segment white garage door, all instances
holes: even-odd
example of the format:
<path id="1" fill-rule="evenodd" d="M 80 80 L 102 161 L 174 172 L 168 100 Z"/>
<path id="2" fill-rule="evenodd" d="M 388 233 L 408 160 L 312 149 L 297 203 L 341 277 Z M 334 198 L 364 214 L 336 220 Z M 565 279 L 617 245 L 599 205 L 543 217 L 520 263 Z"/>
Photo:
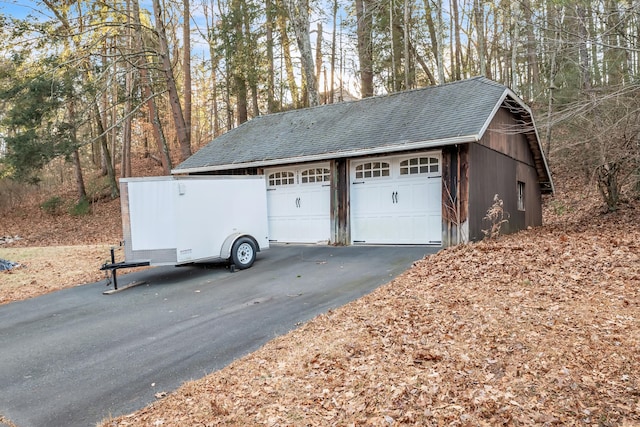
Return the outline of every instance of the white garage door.
<path id="1" fill-rule="evenodd" d="M 422 153 L 409 156 L 380 158 L 352 162 L 350 195 L 351 207 L 351 243 L 386 244 L 441 244 L 442 234 L 441 190 L 442 186 L 441 173 L 441 153 Z"/>
<path id="2" fill-rule="evenodd" d="M 267 182 L 267 198 L 269 229 L 269 237 L 271 241 L 293 243 L 315 243 L 323 241 L 329 241 L 330 235 L 330 170 L 328 164 L 319 164 L 304 167 L 266 170 L 265 174 Z"/>

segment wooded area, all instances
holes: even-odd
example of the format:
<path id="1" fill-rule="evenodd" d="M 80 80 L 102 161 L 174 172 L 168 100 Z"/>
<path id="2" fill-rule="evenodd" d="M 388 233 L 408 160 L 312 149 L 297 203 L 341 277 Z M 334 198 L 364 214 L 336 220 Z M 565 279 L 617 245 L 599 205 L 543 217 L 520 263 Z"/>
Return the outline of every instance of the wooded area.
<path id="1" fill-rule="evenodd" d="M 614 211 L 625 192 L 637 195 L 640 189 L 640 48 L 640 8 L 636 0 L 505 0 L 490 2 L 475 0 L 339 0 L 171 0 L 65 1 L 38 0 L 25 18 L 2 15 L 0 74 L 0 208 L 19 202 L 23 189 L 50 181 L 75 185 L 78 204 L 101 197 L 118 197 L 117 178 L 131 176 L 131 156 L 150 157 L 166 172 L 216 136 L 258 115 L 416 88 L 482 75 L 509 86 L 533 108 L 542 142 L 553 167 L 570 167 L 572 172 L 597 184 L 607 208 Z M 84 174 L 98 170 L 104 178 L 87 190 Z"/>

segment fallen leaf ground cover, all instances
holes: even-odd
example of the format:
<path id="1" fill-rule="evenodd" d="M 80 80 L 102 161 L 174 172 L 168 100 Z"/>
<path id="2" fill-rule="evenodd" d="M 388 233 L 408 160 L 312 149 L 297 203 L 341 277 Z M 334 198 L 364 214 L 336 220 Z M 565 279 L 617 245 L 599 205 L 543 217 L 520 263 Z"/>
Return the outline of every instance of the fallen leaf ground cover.
<path id="1" fill-rule="evenodd" d="M 103 426 L 265 425 L 280 426 L 490 425 L 555 425 L 640 426 L 640 256 L 639 205 L 630 203 L 617 213 L 603 215 L 588 198 L 557 198 L 546 207 L 548 225 L 492 240 L 450 248 L 418 262 L 404 274 L 365 297 L 316 318 L 291 333 L 273 340 L 261 349 L 200 380 L 189 382 L 154 404 L 135 413 L 105 421 Z"/>

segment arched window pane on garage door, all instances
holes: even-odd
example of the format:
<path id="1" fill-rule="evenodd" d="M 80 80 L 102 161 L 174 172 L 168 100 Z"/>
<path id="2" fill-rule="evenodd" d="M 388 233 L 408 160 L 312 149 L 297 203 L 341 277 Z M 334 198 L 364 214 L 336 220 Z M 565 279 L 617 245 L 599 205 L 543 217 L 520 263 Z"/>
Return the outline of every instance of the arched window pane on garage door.
<path id="1" fill-rule="evenodd" d="M 269 175 L 268 178 L 269 186 L 291 185 L 295 183 L 294 173 L 289 171 L 283 171 L 281 172 L 276 172 Z"/>
<path id="2" fill-rule="evenodd" d="M 330 170 L 326 168 L 314 168 L 302 171 L 301 176 L 301 184 L 311 183 L 315 183 L 326 182 L 330 181 Z"/>
<path id="3" fill-rule="evenodd" d="M 390 164 L 386 162 L 369 162 L 359 165 L 355 169 L 356 179 L 386 177 L 390 176 Z"/>
<path id="4" fill-rule="evenodd" d="M 422 174 L 439 173 L 439 159 L 434 157 L 417 157 L 415 158 L 407 159 L 400 162 L 400 175 L 415 175 Z"/>

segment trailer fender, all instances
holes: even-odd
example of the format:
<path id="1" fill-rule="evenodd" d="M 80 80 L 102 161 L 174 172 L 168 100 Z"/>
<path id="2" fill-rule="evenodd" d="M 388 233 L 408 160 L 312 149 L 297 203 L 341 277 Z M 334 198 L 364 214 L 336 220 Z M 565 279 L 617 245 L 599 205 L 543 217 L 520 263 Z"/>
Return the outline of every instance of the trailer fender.
<path id="1" fill-rule="evenodd" d="M 258 243 L 254 237 L 245 233 L 234 233 L 226 238 L 221 248 L 220 257 L 225 260 L 230 259 L 231 255 L 231 252 L 233 245 L 239 238 L 244 237 L 250 238 L 254 243 L 257 252 L 261 251 Z"/>

